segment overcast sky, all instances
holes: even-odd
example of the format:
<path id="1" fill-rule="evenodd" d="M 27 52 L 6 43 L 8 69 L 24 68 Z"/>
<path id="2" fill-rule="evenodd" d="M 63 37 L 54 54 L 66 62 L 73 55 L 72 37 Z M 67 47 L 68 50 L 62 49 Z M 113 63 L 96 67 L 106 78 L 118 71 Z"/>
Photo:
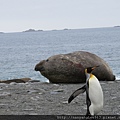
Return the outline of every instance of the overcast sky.
<path id="1" fill-rule="evenodd" d="M 31 28 L 36 30 L 40 29 L 45 30 L 62 29 L 66 28 L 73 29 L 86 28 L 105 27 L 109 27 L 113 26 L 120 25 L 120 0 L 0 0 L 0 32 L 17 32 L 26 30 Z"/>

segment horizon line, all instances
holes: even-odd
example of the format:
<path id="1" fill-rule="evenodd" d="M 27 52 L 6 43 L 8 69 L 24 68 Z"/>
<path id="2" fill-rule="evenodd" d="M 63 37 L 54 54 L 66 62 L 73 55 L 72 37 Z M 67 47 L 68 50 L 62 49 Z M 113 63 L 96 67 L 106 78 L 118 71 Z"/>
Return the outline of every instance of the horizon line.
<path id="1" fill-rule="evenodd" d="M 9 33 L 15 33 L 28 32 L 36 32 L 49 31 L 53 31 L 66 30 L 72 30 L 85 29 L 90 29 L 103 28 L 107 28 L 116 27 L 120 27 L 119 25 L 114 25 L 116 26 L 107 26 L 101 27 L 103 26 L 99 27 L 91 27 L 77 28 L 66 28 L 66 27 L 62 29 L 45 29 L 47 30 L 39 29 L 29 28 L 29 29 L 21 31 L 14 31 L 8 32 L 0 31 L 0 34 L 4 33 L 2 34 Z"/>

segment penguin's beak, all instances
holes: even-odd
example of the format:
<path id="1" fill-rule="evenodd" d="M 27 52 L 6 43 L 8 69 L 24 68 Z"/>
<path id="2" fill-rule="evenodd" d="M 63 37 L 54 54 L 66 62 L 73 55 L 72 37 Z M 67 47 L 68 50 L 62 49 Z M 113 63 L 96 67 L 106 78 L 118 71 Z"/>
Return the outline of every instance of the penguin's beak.
<path id="1" fill-rule="evenodd" d="M 98 67 L 100 66 L 96 66 L 91 69 L 93 70 L 97 67 Z"/>

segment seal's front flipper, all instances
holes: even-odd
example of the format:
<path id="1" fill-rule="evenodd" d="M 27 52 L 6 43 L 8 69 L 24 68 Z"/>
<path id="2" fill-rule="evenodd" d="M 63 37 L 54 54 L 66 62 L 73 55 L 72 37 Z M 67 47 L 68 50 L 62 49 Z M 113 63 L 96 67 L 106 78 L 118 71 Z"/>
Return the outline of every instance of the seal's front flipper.
<path id="1" fill-rule="evenodd" d="M 86 90 L 86 85 L 84 85 L 84 86 L 78 89 L 69 97 L 68 102 L 69 103 L 76 97 L 80 94 L 85 92 Z"/>

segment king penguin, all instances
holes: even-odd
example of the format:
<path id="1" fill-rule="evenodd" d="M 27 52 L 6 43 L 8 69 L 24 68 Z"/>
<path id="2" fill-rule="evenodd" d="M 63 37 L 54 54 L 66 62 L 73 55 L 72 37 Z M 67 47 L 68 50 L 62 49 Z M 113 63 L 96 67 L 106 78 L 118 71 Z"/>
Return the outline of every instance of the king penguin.
<path id="1" fill-rule="evenodd" d="M 99 81 L 96 76 L 92 74 L 92 71 L 97 67 L 98 67 L 100 66 L 97 66 L 93 67 L 89 67 L 85 69 L 86 78 L 86 82 L 84 86 L 78 89 L 69 97 L 68 102 L 69 103 L 76 97 L 81 93 L 84 93 L 86 90 L 86 97 L 87 111 L 86 116 L 92 116 L 97 114 L 102 110 L 103 106 L 103 92 L 100 84 Z"/>

